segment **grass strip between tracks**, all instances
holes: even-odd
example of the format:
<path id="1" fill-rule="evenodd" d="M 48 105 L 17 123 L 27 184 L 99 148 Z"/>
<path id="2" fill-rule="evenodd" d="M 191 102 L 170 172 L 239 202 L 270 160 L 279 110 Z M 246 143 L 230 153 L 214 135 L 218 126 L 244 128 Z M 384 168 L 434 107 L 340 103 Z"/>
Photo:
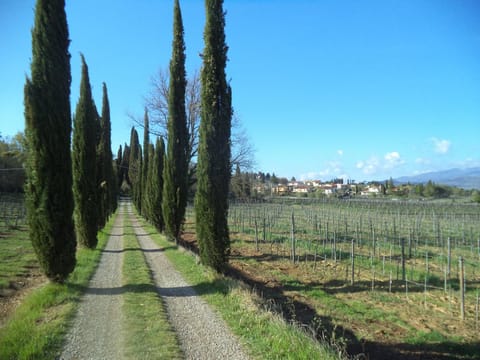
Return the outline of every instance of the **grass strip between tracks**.
<path id="1" fill-rule="evenodd" d="M 182 355 L 179 344 L 174 331 L 168 321 L 167 313 L 162 301 L 158 294 L 144 256 L 138 243 L 130 222 L 125 218 L 124 227 L 125 231 L 124 240 L 124 250 L 123 279 L 125 291 L 123 309 L 126 320 L 126 354 L 128 359 L 181 359 Z"/>
<path id="2" fill-rule="evenodd" d="M 68 324 L 75 314 L 80 298 L 97 267 L 104 247 L 108 240 L 116 215 L 110 218 L 104 229 L 98 232 L 98 247 L 93 250 L 82 248 L 77 249 L 77 264 L 75 269 L 64 284 L 47 283 L 29 294 L 22 302 L 15 312 L 0 331 L 0 359 L 25 359 L 48 360 L 56 358 L 60 351 L 68 328 Z"/>
<path id="3" fill-rule="evenodd" d="M 207 302 L 215 308 L 231 329 L 241 340 L 249 354 L 254 358 L 262 359 L 266 358 L 275 359 L 340 359 L 341 357 L 335 350 L 327 345 L 321 344 L 314 340 L 298 327 L 288 324 L 278 315 L 268 309 L 264 300 L 248 289 L 239 282 L 222 276 L 199 264 L 196 258 L 189 253 L 172 247 L 172 243 L 167 241 L 164 236 L 157 233 L 154 227 L 148 224 L 143 220 L 139 220 L 155 242 L 164 249 L 167 256 L 174 266 Z"/>

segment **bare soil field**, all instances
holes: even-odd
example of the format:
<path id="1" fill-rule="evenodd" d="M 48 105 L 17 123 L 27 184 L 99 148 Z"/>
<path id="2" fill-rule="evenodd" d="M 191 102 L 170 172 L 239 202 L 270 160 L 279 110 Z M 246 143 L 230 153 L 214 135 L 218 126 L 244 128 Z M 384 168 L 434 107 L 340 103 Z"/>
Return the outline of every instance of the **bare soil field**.
<path id="1" fill-rule="evenodd" d="M 348 276 L 349 269 L 340 263 L 328 260 L 319 260 L 313 268 L 312 261 L 292 263 L 288 255 L 272 251 L 270 244 L 259 244 L 258 251 L 253 236 L 231 232 L 232 244 L 229 275 L 240 279 L 262 294 L 286 319 L 308 328 L 320 339 L 345 348 L 347 353 L 354 358 L 387 359 L 480 359 L 480 338 L 474 318 L 475 306 L 472 302 L 465 309 L 470 318 L 464 321 L 460 319 L 458 291 L 446 293 L 441 289 L 424 292 L 423 286 L 410 287 L 407 295 L 403 282 L 394 279 L 391 283 L 379 274 L 372 287 L 372 273 L 363 270 L 358 273 L 354 286 L 349 283 Z M 183 238 L 185 246 L 196 251 L 197 245 L 192 224 L 187 224 Z"/>

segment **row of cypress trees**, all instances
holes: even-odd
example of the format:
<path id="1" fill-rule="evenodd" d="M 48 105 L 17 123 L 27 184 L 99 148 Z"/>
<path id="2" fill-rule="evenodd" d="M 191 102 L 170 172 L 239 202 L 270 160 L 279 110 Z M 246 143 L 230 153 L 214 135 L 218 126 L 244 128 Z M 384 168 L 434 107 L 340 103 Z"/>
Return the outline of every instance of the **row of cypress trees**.
<path id="1" fill-rule="evenodd" d="M 230 143 L 232 108 L 231 103 L 231 89 L 227 81 L 225 72 L 228 48 L 225 42 L 223 0 L 206 0 L 206 22 L 204 34 L 205 49 L 202 55 L 203 61 L 201 76 L 201 116 L 197 176 L 197 189 L 195 197 L 196 228 L 201 262 L 220 272 L 224 270 L 230 250 L 230 241 L 227 221 L 228 215 L 228 197 L 231 172 L 230 157 Z M 179 1 L 175 0 L 174 5 L 173 40 L 168 97 L 167 145 L 163 164 L 157 156 L 161 156 L 163 149 L 163 139 L 158 140 L 155 148 L 149 144 L 149 125 L 147 112 L 145 111 L 143 153 L 143 157 L 136 130 L 132 129 L 129 151 L 129 178 L 132 184 L 134 203 L 141 214 L 154 223 L 160 231 L 164 230 L 169 240 L 178 242 L 185 215 L 188 193 L 188 133 L 185 106 L 186 77 L 184 31 Z"/>
<path id="2" fill-rule="evenodd" d="M 31 239 L 41 265 L 48 278 L 61 283 L 75 267 L 76 242 L 93 249 L 97 244 L 96 233 L 115 207 L 114 184 L 115 176 L 111 165 L 109 104 L 105 84 L 103 89 L 102 118 L 99 117 L 92 98 L 87 65 L 82 55 L 82 75 L 80 96 L 74 118 L 73 153 L 70 149 L 71 122 L 70 113 L 70 86 L 71 82 L 68 28 L 64 0 L 37 0 L 35 11 L 35 23 L 32 33 L 32 50 L 31 79 L 27 78 L 24 91 L 27 146 L 28 157 L 26 167 L 27 171 L 26 200 Z M 223 270 L 228 258 L 230 244 L 227 221 L 230 166 L 231 90 L 225 75 L 228 48 L 225 43 L 223 0 L 206 0 L 206 24 L 204 34 L 205 47 L 203 56 L 201 104 L 202 108 L 198 159 L 197 188 L 195 199 L 196 223 L 201 262 L 219 271 Z M 185 118 L 185 46 L 183 38 L 183 26 L 179 2 L 174 2 L 174 30 L 169 97 L 168 140 L 166 151 L 162 139 L 157 139 L 155 147 L 148 142 L 148 113 L 145 114 L 143 157 L 137 131 L 132 128 L 128 158 L 128 176 L 133 188 L 133 199 L 138 209 L 172 240 L 178 240 L 185 212 L 187 193 L 187 130 Z"/>
<path id="3" fill-rule="evenodd" d="M 74 213 L 75 227 L 77 242 L 84 247 L 95 248 L 97 244 L 96 235 L 99 229 L 104 227 L 108 218 L 116 210 L 117 196 L 116 178 L 114 174 L 111 147 L 111 127 L 109 102 L 107 88 L 104 82 L 102 89 L 102 115 L 99 116 L 92 96 L 87 64 L 83 55 L 81 55 L 82 71 L 80 89 L 80 96 L 76 109 L 73 121 L 74 125 L 73 134 L 73 150 L 72 154 L 73 166 L 73 190 L 75 206 Z"/>
<path id="4" fill-rule="evenodd" d="M 188 190 L 187 184 L 188 168 L 188 135 L 185 106 L 185 92 L 186 84 L 184 30 L 180 6 L 178 0 L 174 4 L 174 13 L 172 55 L 170 63 L 170 77 L 168 103 L 169 108 L 167 126 L 168 135 L 167 148 L 165 149 L 163 138 L 158 138 L 154 147 L 149 140 L 149 120 L 147 110 L 145 110 L 144 122 L 143 153 L 139 144 L 137 131 L 132 127 L 130 143 L 129 168 L 128 175 L 133 191 L 133 202 L 141 214 L 155 225 L 159 231 L 164 231 L 169 240 L 178 241 L 186 210 Z"/>
<path id="5" fill-rule="evenodd" d="M 27 181 L 25 187 L 27 214 L 31 241 L 44 273 L 53 281 L 63 282 L 76 266 L 75 256 L 77 243 L 92 249 L 97 245 L 96 235 L 99 228 L 103 227 L 107 218 L 116 208 L 116 190 L 111 151 L 109 102 L 105 83 L 103 89 L 102 117 L 99 116 L 92 98 L 87 66 L 82 54 L 82 74 L 79 99 L 74 116 L 73 148 L 71 142 L 72 123 L 70 108 L 70 91 L 71 79 L 68 26 L 66 17 L 64 0 L 37 0 L 35 11 L 35 23 L 32 32 L 32 51 L 31 78 L 27 78 L 24 91 L 27 149 L 27 159 L 26 163 Z"/>

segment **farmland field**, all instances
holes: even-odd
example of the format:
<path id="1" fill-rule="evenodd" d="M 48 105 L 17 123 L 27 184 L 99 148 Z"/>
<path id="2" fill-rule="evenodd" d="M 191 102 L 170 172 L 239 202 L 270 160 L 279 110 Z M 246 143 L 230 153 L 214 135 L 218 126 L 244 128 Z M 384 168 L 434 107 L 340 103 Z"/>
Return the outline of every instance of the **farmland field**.
<path id="1" fill-rule="evenodd" d="M 369 200 L 279 200 L 275 203 L 232 204 L 229 213 L 229 223 L 232 239 L 231 266 L 273 301 L 283 302 L 282 309 L 288 319 L 301 323 L 320 338 L 326 339 L 345 349 L 351 354 L 365 353 L 374 358 L 400 358 L 471 359 L 480 357 L 479 314 L 480 267 L 480 207 L 476 204 L 448 202 L 412 202 Z M 293 309 L 299 304 L 303 307 L 301 311 Z M 193 223 L 187 223 L 186 235 Z"/>
<path id="2" fill-rule="evenodd" d="M 24 198 L 23 194 L 0 193 L 0 232 L 4 232 L 9 230 L 16 229 L 25 224 L 26 214 L 24 203 Z"/>
<path id="3" fill-rule="evenodd" d="M 14 309 L 19 302 L 23 292 L 36 285 L 46 281 L 45 277 L 41 274 L 38 262 L 28 235 L 27 227 L 25 221 L 25 211 L 23 199 L 23 195 L 0 193 L 0 325 L 2 325 L 5 319 Z"/>

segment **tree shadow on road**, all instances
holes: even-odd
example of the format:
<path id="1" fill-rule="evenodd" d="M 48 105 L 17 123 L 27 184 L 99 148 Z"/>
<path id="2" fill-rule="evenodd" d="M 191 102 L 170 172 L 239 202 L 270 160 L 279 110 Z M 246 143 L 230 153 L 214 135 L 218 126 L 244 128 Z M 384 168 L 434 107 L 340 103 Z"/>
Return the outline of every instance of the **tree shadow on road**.
<path id="1" fill-rule="evenodd" d="M 166 287 L 161 287 L 151 284 L 146 283 L 134 284 L 128 284 L 117 287 L 107 287 L 103 288 L 97 287 L 82 286 L 74 284 L 69 284 L 69 286 L 82 292 L 86 295 L 110 296 L 121 295 L 128 293 L 156 293 L 162 297 L 189 297 L 221 292 L 221 291 L 214 287 L 211 282 L 205 282 L 190 286 Z"/>
<path id="2" fill-rule="evenodd" d="M 147 253 L 157 253 L 163 252 L 170 249 L 175 249 L 178 247 L 172 246 L 167 246 L 169 247 L 155 248 L 151 248 L 153 249 L 147 248 L 148 249 L 138 248 L 134 248 L 114 249 L 116 250 L 109 249 L 105 249 L 101 250 L 101 252 L 106 253 L 121 253 L 131 251 L 139 251 Z"/>

